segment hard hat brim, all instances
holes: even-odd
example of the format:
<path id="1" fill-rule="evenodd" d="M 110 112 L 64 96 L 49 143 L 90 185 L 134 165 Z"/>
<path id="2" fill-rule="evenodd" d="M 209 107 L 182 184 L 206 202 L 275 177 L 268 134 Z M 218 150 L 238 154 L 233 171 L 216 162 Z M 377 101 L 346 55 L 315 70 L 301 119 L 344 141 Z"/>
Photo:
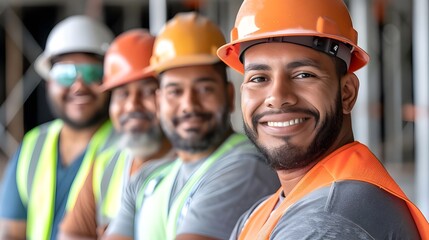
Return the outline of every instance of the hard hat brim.
<path id="1" fill-rule="evenodd" d="M 349 40 L 344 38 L 339 37 L 334 35 L 320 34 L 313 32 L 297 34 L 293 34 L 285 32 L 279 32 L 277 33 L 266 33 L 249 37 L 245 37 L 241 39 L 233 41 L 229 43 L 225 44 L 218 49 L 217 54 L 219 58 L 229 66 L 235 70 L 243 74 L 244 72 L 244 68 L 243 63 L 239 60 L 240 46 L 241 43 L 260 39 L 272 37 L 291 36 L 307 36 L 324 37 L 333 39 L 349 44 L 353 46 L 352 53 L 352 58 L 349 69 L 349 72 L 353 72 L 361 68 L 366 65 L 369 61 L 369 55 L 365 51 Z"/>
<path id="2" fill-rule="evenodd" d="M 136 81 L 142 80 L 151 77 L 155 77 L 155 75 L 154 71 L 150 67 L 146 67 L 140 71 L 125 75 L 126 76 L 115 76 L 117 77 L 111 79 L 105 83 L 104 82 L 101 86 L 101 91 L 105 92 L 113 89 L 120 86 Z"/>
<path id="3" fill-rule="evenodd" d="M 42 54 L 38 56 L 36 60 L 35 59 L 34 67 L 36 71 L 44 80 L 48 80 L 49 78 L 49 73 L 52 66 L 50 62 L 50 57 L 43 53 Z"/>
<path id="4" fill-rule="evenodd" d="M 209 65 L 214 64 L 221 61 L 217 56 L 207 54 L 201 55 L 196 55 L 186 56 L 176 57 L 173 59 L 166 61 L 164 61 L 160 64 L 155 65 L 151 65 L 150 68 L 154 71 L 156 75 L 158 75 L 163 72 L 174 68 L 193 66 L 202 65 Z"/>

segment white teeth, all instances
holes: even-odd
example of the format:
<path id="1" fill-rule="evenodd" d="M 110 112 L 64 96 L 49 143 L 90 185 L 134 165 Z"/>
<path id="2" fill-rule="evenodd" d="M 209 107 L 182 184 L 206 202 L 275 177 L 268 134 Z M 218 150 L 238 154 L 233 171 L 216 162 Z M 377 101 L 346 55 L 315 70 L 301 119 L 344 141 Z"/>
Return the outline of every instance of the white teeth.
<path id="1" fill-rule="evenodd" d="M 306 120 L 303 118 L 296 118 L 298 119 L 289 120 L 291 121 L 281 122 L 267 122 L 268 126 L 273 127 L 286 127 L 298 124 L 303 122 Z"/>

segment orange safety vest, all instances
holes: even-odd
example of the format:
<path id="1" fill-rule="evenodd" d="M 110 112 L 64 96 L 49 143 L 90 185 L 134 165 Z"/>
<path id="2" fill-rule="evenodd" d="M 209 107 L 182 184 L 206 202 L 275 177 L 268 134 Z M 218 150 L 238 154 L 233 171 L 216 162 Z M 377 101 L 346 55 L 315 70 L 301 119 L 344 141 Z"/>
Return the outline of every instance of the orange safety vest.
<path id="1" fill-rule="evenodd" d="M 255 209 L 245 224 L 239 236 L 239 240 L 251 240 L 249 239 L 268 240 L 272 232 L 280 219 L 290 206 L 309 193 L 319 188 L 331 185 L 333 182 L 345 180 L 356 180 L 366 182 L 372 184 L 381 188 L 406 202 L 422 239 L 429 239 L 429 226 L 428 222 L 420 211 L 406 196 L 397 184 L 388 173 L 383 166 L 367 147 L 357 141 L 340 148 L 315 165 L 300 181 L 286 197 L 282 203 L 273 211 L 278 201 L 278 197 L 282 190 L 281 187 L 277 192 Z"/>

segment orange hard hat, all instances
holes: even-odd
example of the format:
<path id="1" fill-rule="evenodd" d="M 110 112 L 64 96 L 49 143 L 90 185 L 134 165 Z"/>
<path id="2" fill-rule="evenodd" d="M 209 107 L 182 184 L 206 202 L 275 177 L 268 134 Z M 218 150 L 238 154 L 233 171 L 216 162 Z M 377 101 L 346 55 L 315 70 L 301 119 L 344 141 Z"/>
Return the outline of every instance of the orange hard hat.
<path id="1" fill-rule="evenodd" d="M 231 31 L 231 41 L 218 49 L 218 56 L 228 65 L 234 69 L 242 73 L 244 72 L 243 64 L 240 58 L 241 54 L 249 47 L 255 44 L 266 42 L 289 42 L 307 46 L 340 58 L 346 62 L 349 72 L 353 72 L 366 65 L 369 60 L 368 54 L 357 45 L 358 33 L 353 27 L 349 12 L 343 0 L 244 0 L 237 15 L 234 28 Z"/>
<path id="2" fill-rule="evenodd" d="M 207 18 L 200 15 L 194 12 L 189 12 L 185 13 L 179 13 L 173 18 L 162 28 L 155 41 L 153 53 L 151 60 L 151 65 L 154 71 L 158 74 L 166 70 L 173 68 L 187 66 L 209 64 L 215 63 L 220 61 L 217 55 L 217 49 L 221 46 L 226 43 L 225 39 L 220 29 L 212 22 Z"/>
<path id="3" fill-rule="evenodd" d="M 104 77 L 102 86 L 103 90 L 108 90 L 133 81 L 141 80 L 148 77 L 153 76 L 153 72 L 149 69 L 150 59 L 152 53 L 155 37 L 150 34 L 146 29 L 133 29 L 125 32 L 116 37 L 107 51 L 105 56 L 104 65 Z"/>

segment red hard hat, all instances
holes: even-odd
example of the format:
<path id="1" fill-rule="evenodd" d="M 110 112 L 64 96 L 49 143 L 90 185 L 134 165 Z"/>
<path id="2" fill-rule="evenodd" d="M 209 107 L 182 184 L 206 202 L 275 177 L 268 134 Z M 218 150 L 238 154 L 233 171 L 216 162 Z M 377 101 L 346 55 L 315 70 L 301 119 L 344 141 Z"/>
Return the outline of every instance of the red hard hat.
<path id="1" fill-rule="evenodd" d="M 315 44 L 317 49 L 319 43 L 315 39 L 322 38 L 333 42 L 338 45 L 330 45 L 322 51 L 331 54 L 329 46 L 335 46 L 333 55 L 343 59 L 346 58 L 349 72 L 354 72 L 368 63 L 369 59 L 368 54 L 357 45 L 358 34 L 354 28 L 347 8 L 342 0 L 244 0 L 237 15 L 234 27 L 231 32 L 231 41 L 218 49 L 218 55 L 225 63 L 239 72 L 244 73 L 243 64 L 240 60 L 240 56 L 244 48 L 254 43 L 268 42 L 273 41 L 290 42 L 307 46 Z M 336 55 L 338 46 L 343 57 Z"/>
<path id="2" fill-rule="evenodd" d="M 102 87 L 104 91 L 108 90 L 133 81 L 141 80 L 148 77 L 153 76 L 153 72 L 149 69 L 150 59 L 152 52 L 155 37 L 150 34 L 146 29 L 134 29 L 125 32 L 115 38 L 105 55 L 104 66 L 104 75 Z"/>

